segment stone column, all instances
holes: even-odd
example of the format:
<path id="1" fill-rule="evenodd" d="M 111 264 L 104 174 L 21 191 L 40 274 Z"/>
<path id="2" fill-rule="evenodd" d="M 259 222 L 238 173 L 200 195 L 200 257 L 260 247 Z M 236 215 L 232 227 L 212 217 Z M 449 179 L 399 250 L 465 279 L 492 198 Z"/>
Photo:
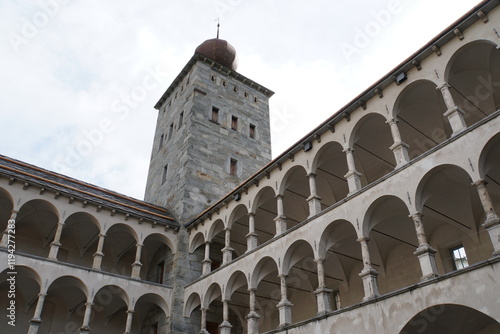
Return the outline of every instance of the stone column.
<path id="1" fill-rule="evenodd" d="M 389 148 L 393 151 L 397 165 L 396 168 L 406 164 L 410 161 L 408 150 L 408 145 L 402 141 L 399 129 L 397 124 L 398 120 L 394 118 L 387 121 L 390 126 L 392 137 L 395 143 Z"/>
<path id="2" fill-rule="evenodd" d="M 106 236 L 106 234 L 99 234 L 99 239 L 97 249 L 93 256 L 94 257 L 93 262 L 92 268 L 95 269 L 101 270 L 102 258 L 104 257 L 104 253 L 102 252 L 104 243 L 104 240 Z"/>
<path id="3" fill-rule="evenodd" d="M 51 245 L 48 258 L 53 260 L 57 260 L 57 257 L 58 251 L 61 245 L 60 240 L 63 228 L 65 224 L 59 222 L 57 225 L 55 236 L 53 242 L 49 245 Z"/>
<path id="4" fill-rule="evenodd" d="M 33 318 L 30 321 L 30 328 L 29 326 L 28 334 L 36 334 L 40 325 L 42 322 L 41 315 L 43 308 L 45 297 L 48 295 L 44 293 L 39 293 L 38 295 L 38 299 Z"/>
<path id="5" fill-rule="evenodd" d="M 451 86 L 447 83 L 442 84 L 439 88 L 443 96 L 444 101 L 448 109 L 443 115 L 447 118 L 453 131 L 452 137 L 453 136 L 461 132 L 467 128 L 463 115 L 464 115 L 464 111 L 456 105 L 449 89 Z"/>
<path id="6" fill-rule="evenodd" d="M 371 265 L 370 255 L 367 242 L 369 241 L 369 237 L 362 237 L 358 239 L 361 245 L 362 256 L 363 262 L 363 269 L 359 275 L 362 278 L 365 296 L 364 295 L 363 302 L 377 297 L 379 294 L 377 279 L 378 273 Z"/>
<path id="7" fill-rule="evenodd" d="M 246 236 L 247 242 L 247 252 L 252 250 L 256 248 L 258 245 L 258 235 L 255 231 L 255 213 L 248 213 L 249 219 L 249 232 Z"/>
<path id="8" fill-rule="evenodd" d="M 3 232 L 2 238 L 0 243 L 0 247 L 5 248 L 9 247 L 8 246 L 8 240 L 9 228 L 7 225 L 7 227 Z M 9 221 L 13 220 L 15 221 L 17 217 L 17 215 L 19 211 L 17 210 L 12 210 L 11 215 L 9 219 Z"/>
<path id="9" fill-rule="evenodd" d="M 308 174 L 308 175 L 310 191 L 310 196 L 306 199 L 309 204 L 309 217 L 311 217 L 317 214 L 321 211 L 321 197 L 319 197 L 317 193 L 316 182 L 315 180 L 316 174 L 312 173 Z"/>
<path id="10" fill-rule="evenodd" d="M 229 307 L 228 302 L 227 300 L 223 300 L 223 321 L 221 325 L 219 326 L 220 330 L 220 334 L 231 334 L 231 330 L 232 326 L 229 321 Z"/>
<path id="11" fill-rule="evenodd" d="M 232 257 L 233 251 L 234 249 L 230 247 L 230 233 L 231 229 L 230 228 L 226 228 L 225 231 L 225 246 L 222 250 L 223 254 L 223 264 L 225 264 L 232 261 Z"/>
<path id="12" fill-rule="evenodd" d="M 419 261 L 422 273 L 421 281 L 427 280 L 438 276 L 438 272 L 435 260 L 435 254 L 438 252 L 430 246 L 427 242 L 426 236 L 423 225 L 422 220 L 422 214 L 417 212 L 418 213 L 408 216 L 413 219 L 419 245 L 414 254 L 418 256 Z"/>
<path id="13" fill-rule="evenodd" d="M 327 288 L 325 282 L 324 263 L 324 259 L 320 258 L 315 260 L 317 264 L 318 278 L 318 288 L 314 292 L 316 296 L 317 302 L 318 311 L 318 315 L 322 315 L 327 313 L 327 312 L 331 311 L 330 297 L 332 290 Z"/>
<path id="14" fill-rule="evenodd" d="M 286 281 L 287 275 L 282 274 L 278 276 L 280 278 L 281 286 L 281 299 L 277 307 L 279 310 L 279 316 L 280 320 L 279 323 L 279 327 L 283 327 L 292 324 L 291 308 L 293 305 L 287 298 L 287 288 Z"/>
<path id="15" fill-rule="evenodd" d="M 94 304 L 90 302 L 88 302 L 85 304 L 86 306 L 83 323 L 81 328 L 80 329 L 80 334 L 86 334 L 90 333 L 90 328 L 89 323 L 90 325 L 90 319 L 92 311 L 92 307 Z"/>
<path id="16" fill-rule="evenodd" d="M 126 313 L 127 313 L 126 324 L 126 328 L 124 334 L 130 334 L 131 332 L 133 317 L 135 311 L 131 310 L 127 310 Z"/>
<path id="17" fill-rule="evenodd" d="M 212 262 L 210 258 L 210 241 L 206 241 L 205 244 L 205 257 L 203 261 L 202 262 L 202 274 L 205 275 L 211 272 L 211 266 Z"/>
<path id="18" fill-rule="evenodd" d="M 131 265 L 132 267 L 131 279 L 132 278 L 140 279 L 140 273 L 142 265 L 142 264 L 140 261 L 141 257 L 141 253 L 143 245 L 144 244 L 137 243 L 136 246 L 136 255 L 134 263 Z"/>
<path id="19" fill-rule="evenodd" d="M 206 329 L 206 316 L 207 308 L 200 308 L 201 312 L 201 327 L 200 334 L 209 334 L 209 333 Z"/>
<path id="20" fill-rule="evenodd" d="M 278 194 L 277 196 L 276 194 L 277 204 L 277 217 L 274 219 L 276 224 L 276 236 L 277 236 L 283 233 L 287 230 L 287 220 L 285 215 L 284 214 L 283 198 L 284 196 L 280 194 Z"/>
<path id="21" fill-rule="evenodd" d="M 488 232 L 494 249 L 493 256 L 500 256 L 500 218 L 495 211 L 492 201 L 486 187 L 487 182 L 483 178 L 473 183 L 473 184 L 477 189 L 481 203 L 483 207 L 486 217 L 485 221 L 482 225 Z"/>
<path id="22" fill-rule="evenodd" d="M 259 327 L 258 320 L 261 316 L 257 314 L 256 309 L 256 294 L 255 296 L 256 289 L 252 288 L 251 288 L 247 291 L 249 291 L 249 306 L 250 310 L 249 313 L 246 318 L 247 318 L 247 326 L 248 334 L 258 334 L 259 332 Z"/>
<path id="23" fill-rule="evenodd" d="M 345 177 L 348 183 L 349 193 L 349 195 L 354 193 L 360 190 L 361 188 L 361 182 L 360 178 L 361 174 L 360 173 L 356 171 L 353 153 L 354 149 L 350 148 L 346 148 L 343 152 L 347 153 L 346 154 L 348 168 L 348 172 L 347 173 L 344 177 Z"/>

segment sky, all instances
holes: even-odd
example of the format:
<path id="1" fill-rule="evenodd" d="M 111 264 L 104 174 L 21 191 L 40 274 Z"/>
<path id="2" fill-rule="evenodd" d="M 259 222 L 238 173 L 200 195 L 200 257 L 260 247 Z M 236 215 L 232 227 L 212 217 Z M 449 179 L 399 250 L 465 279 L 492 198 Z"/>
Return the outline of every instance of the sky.
<path id="1" fill-rule="evenodd" d="M 275 92 L 270 101 L 270 112 L 273 158 L 283 152 L 476 5 L 479 0 L 309 0 L 149 0 L 145 1 L 123 0 L 1 0 L 0 8 L 0 154 L 60 173 L 137 198 L 143 199 L 157 115 L 153 107 L 202 42 L 215 37 L 217 20 L 221 23 L 220 36 L 236 48 L 239 60 L 238 72 Z"/>

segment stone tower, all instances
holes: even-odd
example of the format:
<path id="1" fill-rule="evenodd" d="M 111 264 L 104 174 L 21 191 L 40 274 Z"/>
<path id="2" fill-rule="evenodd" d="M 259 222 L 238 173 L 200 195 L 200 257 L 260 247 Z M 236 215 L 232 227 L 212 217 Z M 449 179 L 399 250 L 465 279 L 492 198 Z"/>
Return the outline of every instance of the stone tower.
<path id="1" fill-rule="evenodd" d="M 169 208 L 182 223 L 187 223 L 196 215 L 222 197 L 269 162 L 271 158 L 269 114 L 269 98 L 275 93 L 236 72 L 237 62 L 235 49 L 225 41 L 217 38 L 205 41 L 196 50 L 193 56 L 154 107 L 159 110 L 145 195 L 145 200 Z"/>

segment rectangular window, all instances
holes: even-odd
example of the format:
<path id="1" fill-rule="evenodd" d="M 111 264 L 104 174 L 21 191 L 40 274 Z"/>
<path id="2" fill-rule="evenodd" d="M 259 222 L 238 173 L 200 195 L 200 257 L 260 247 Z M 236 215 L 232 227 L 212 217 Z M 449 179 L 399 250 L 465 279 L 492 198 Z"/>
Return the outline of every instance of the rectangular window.
<path id="1" fill-rule="evenodd" d="M 463 246 L 459 246 L 454 248 L 450 249 L 451 256 L 453 261 L 453 263 L 455 270 L 457 270 L 465 268 L 469 266 L 466 253 L 465 254 L 465 250 Z"/>
<path id="2" fill-rule="evenodd" d="M 238 118 L 234 116 L 232 116 L 231 121 L 231 129 L 235 131 L 239 130 L 238 129 Z"/>
<path id="3" fill-rule="evenodd" d="M 214 123 L 219 123 L 219 108 L 213 107 L 212 108 L 211 121 L 216 122 Z"/>
<path id="4" fill-rule="evenodd" d="M 164 260 L 157 265 L 156 279 L 156 283 L 163 284 L 164 276 Z"/>
<path id="5" fill-rule="evenodd" d="M 166 180 L 168 172 L 168 164 L 164 166 L 163 171 L 162 178 L 162 182 L 163 184 Z"/>
<path id="6" fill-rule="evenodd" d="M 235 159 L 230 158 L 230 163 L 229 174 L 232 175 L 237 175 L 238 163 L 239 162 Z"/>
<path id="7" fill-rule="evenodd" d="M 180 130 L 180 126 L 181 127 L 183 122 L 184 112 L 181 112 L 179 118 L 178 130 L 179 128 Z"/>
<path id="8" fill-rule="evenodd" d="M 163 145 L 164 138 L 164 134 L 161 134 L 159 143 L 159 147 L 160 149 Z"/>
<path id="9" fill-rule="evenodd" d="M 249 126 L 249 137 L 253 139 L 255 138 L 255 125 L 251 124 Z"/>
<path id="10" fill-rule="evenodd" d="M 172 137 L 174 129 L 174 125 L 173 123 L 171 124 L 170 125 L 168 137 L 168 139 L 169 141 Z"/>

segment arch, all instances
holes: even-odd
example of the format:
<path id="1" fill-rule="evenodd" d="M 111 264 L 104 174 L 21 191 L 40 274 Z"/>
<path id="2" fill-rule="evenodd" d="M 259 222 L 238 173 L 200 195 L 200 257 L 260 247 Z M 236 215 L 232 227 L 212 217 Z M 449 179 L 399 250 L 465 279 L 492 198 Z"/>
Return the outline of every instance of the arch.
<path id="1" fill-rule="evenodd" d="M 192 238 L 189 249 L 189 252 L 192 253 L 201 246 L 205 243 L 205 237 L 203 233 L 201 232 L 197 232 L 195 236 Z"/>
<path id="2" fill-rule="evenodd" d="M 202 303 L 202 307 L 209 308 L 209 305 L 216 299 L 220 299 L 222 296 L 222 290 L 219 284 L 217 283 L 212 283 L 208 288 L 204 295 Z"/>
<path id="3" fill-rule="evenodd" d="M 8 220 L 10 219 L 14 205 L 13 206 L 13 201 L 12 197 L 9 192 L 4 189 L 0 187 L 0 232 L 3 232 L 7 227 Z"/>
<path id="4" fill-rule="evenodd" d="M 279 313 L 276 306 L 281 300 L 280 286 L 279 271 L 277 262 L 272 257 L 264 257 L 258 262 L 253 271 L 251 276 L 249 289 L 256 288 L 256 305 L 257 313 L 261 316 L 259 326 L 259 332 L 265 332 L 275 328 L 279 325 Z"/>
<path id="5" fill-rule="evenodd" d="M 155 293 L 147 293 L 138 298 L 138 299 L 134 306 L 134 312 L 135 310 L 133 325 L 137 332 L 147 331 L 146 332 L 156 329 L 160 332 L 166 332 L 169 327 L 168 319 L 169 315 L 169 307 L 167 302 L 159 295 Z"/>
<path id="6" fill-rule="evenodd" d="M 59 220 L 59 214 L 56 208 L 51 203 L 44 200 L 35 199 L 27 202 L 22 205 L 16 219 L 16 250 L 40 256 L 47 257 L 49 253 L 49 244 L 54 240 Z"/>
<path id="7" fill-rule="evenodd" d="M 348 173 L 347 159 L 342 146 L 339 142 L 333 141 L 324 144 L 319 150 L 313 160 L 311 169 L 316 175 L 316 184 L 318 195 L 321 199 L 322 209 L 332 205 L 346 197 L 349 192 L 348 183 L 344 176 Z"/>
<path id="8" fill-rule="evenodd" d="M 463 46 L 454 53 L 447 65 L 445 73 L 446 80 L 449 85 L 455 103 L 465 112 L 464 117 L 467 126 L 474 124 L 479 120 L 489 115 L 500 108 L 500 55 L 496 47 L 496 43 L 488 40 L 476 40 Z"/>
<path id="9" fill-rule="evenodd" d="M 166 235 L 159 233 L 154 233 L 147 236 L 144 240 L 141 255 L 141 261 L 143 268 L 141 271 L 141 278 L 153 282 L 161 284 L 171 284 L 171 278 L 170 276 L 172 267 L 173 257 L 173 245 L 170 239 Z"/>
<path id="10" fill-rule="evenodd" d="M 209 241 L 213 242 L 213 238 L 223 231 L 225 227 L 223 222 L 221 219 L 217 219 L 216 221 L 211 224 L 208 234 L 207 239 L 207 241 Z"/>
<path id="11" fill-rule="evenodd" d="M 126 319 L 126 313 L 129 308 L 130 302 L 129 297 L 125 291 L 122 288 L 115 285 L 107 285 L 100 288 L 95 294 L 92 307 L 94 316 L 91 320 L 90 325 L 93 331 L 97 332 L 116 333 L 120 333 L 125 331 Z"/>
<path id="12" fill-rule="evenodd" d="M 190 317 L 192 313 L 196 308 L 201 306 L 201 298 L 199 294 L 195 292 L 193 292 L 186 300 L 186 301 L 184 305 L 184 316 L 186 317 Z"/>
<path id="13" fill-rule="evenodd" d="M 244 286 L 248 286 L 248 279 L 246 275 L 240 270 L 238 270 L 233 273 L 232 273 L 227 282 L 224 293 L 224 298 L 227 300 L 231 299 L 233 293 L 237 290 Z"/>
<path id="14" fill-rule="evenodd" d="M 251 210 L 255 215 L 255 227 L 257 238 L 257 245 L 261 244 L 273 238 L 276 233 L 276 226 L 274 220 L 277 216 L 276 192 L 271 186 L 266 186 L 260 189 L 253 202 Z"/>
<path id="15" fill-rule="evenodd" d="M 429 80 L 417 80 L 404 88 L 398 96 L 394 104 L 392 112 L 393 118 L 397 120 L 402 141 L 409 146 L 408 149 L 409 158 L 413 159 L 439 144 L 451 136 L 452 132 L 450 124 L 443 116 L 447 109 L 442 94 L 437 88 L 437 84 Z"/>
<path id="16" fill-rule="evenodd" d="M 138 241 L 137 233 L 129 226 L 121 223 L 116 223 L 106 230 L 106 236 L 104 240 L 103 250 L 104 256 L 102 260 L 102 270 L 122 275 L 127 276 L 131 275 L 131 265 L 134 263 Z"/>
<path id="17" fill-rule="evenodd" d="M 473 308 L 467 306 L 456 304 L 438 304 L 427 308 L 414 315 L 405 325 L 398 334 L 424 334 L 443 333 L 466 334 L 481 334 L 498 333 L 500 330 L 500 325 L 498 321 L 482 312 Z"/>
<path id="18" fill-rule="evenodd" d="M 500 134 L 497 134 L 487 142 L 480 154 L 478 168 L 480 177 L 487 182 L 487 190 L 497 214 L 500 212 L 500 185 L 497 180 L 500 180 L 500 155 L 497 153 L 500 152 Z"/>
<path id="19" fill-rule="evenodd" d="M 288 274 L 290 269 L 308 254 L 312 254 L 314 259 L 314 253 L 313 248 L 310 243 L 304 240 L 300 239 L 295 241 L 288 248 L 283 258 L 283 261 L 281 269 L 281 273 Z"/>
<path id="20" fill-rule="evenodd" d="M 309 215 L 309 206 L 307 202 L 307 199 L 310 195 L 309 183 L 307 177 L 307 172 L 305 168 L 299 164 L 289 169 L 283 178 L 279 187 L 279 194 L 283 195 L 283 200 L 284 214 L 287 219 L 287 228 L 291 228 L 306 219 Z"/>
<path id="21" fill-rule="evenodd" d="M 88 267 L 92 267 L 93 259 L 93 255 L 97 249 L 98 240 L 101 228 L 99 223 L 95 217 L 85 212 L 75 212 L 65 219 L 60 241 L 61 245 L 58 252 L 58 258 L 60 261 L 67 262 Z"/>
<path id="22" fill-rule="evenodd" d="M 390 128 L 386 121 L 385 117 L 377 113 L 368 113 L 359 120 L 354 127 L 348 141 L 349 147 L 353 149 L 353 155 L 357 172 L 361 173 L 361 183 L 364 187 L 395 169 L 396 163 L 394 154 L 390 149 L 394 142 L 391 133 Z"/>
<path id="23" fill-rule="evenodd" d="M 256 288 L 263 278 L 270 274 L 274 270 L 278 273 L 278 265 L 276 261 L 272 257 L 266 256 L 259 261 L 254 268 L 250 277 L 250 284 L 249 288 Z"/>
<path id="24" fill-rule="evenodd" d="M 247 245 L 246 236 L 249 232 L 249 222 L 248 211 L 247 207 L 243 204 L 238 204 L 233 210 L 230 215 L 227 226 L 231 229 L 230 234 L 230 246 L 234 254 L 233 258 L 237 257 L 244 253 L 247 249 Z M 222 237 L 222 243 L 225 247 L 225 241 L 224 243 L 225 234 Z"/>

